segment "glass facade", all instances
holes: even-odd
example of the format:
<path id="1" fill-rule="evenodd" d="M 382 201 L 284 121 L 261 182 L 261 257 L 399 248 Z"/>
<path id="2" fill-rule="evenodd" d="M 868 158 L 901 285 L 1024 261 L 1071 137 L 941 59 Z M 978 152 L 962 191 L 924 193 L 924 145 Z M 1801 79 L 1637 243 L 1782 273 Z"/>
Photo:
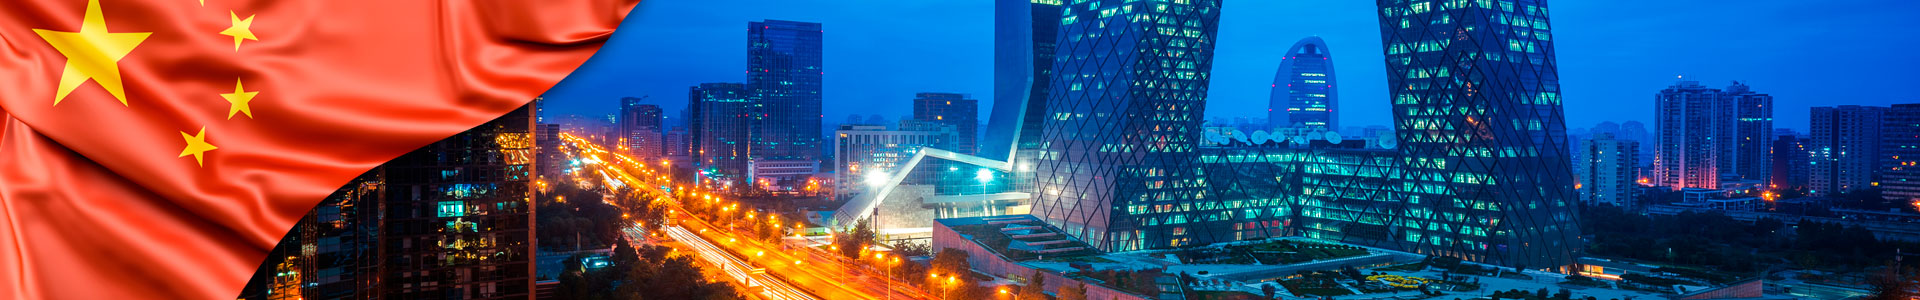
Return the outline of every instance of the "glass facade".
<path id="1" fill-rule="evenodd" d="M 1338 107 L 1337 80 L 1330 52 L 1324 40 L 1317 37 L 1309 37 L 1298 42 L 1287 51 L 1275 76 L 1269 106 L 1269 128 L 1293 128 L 1338 130 Z"/>
<path id="2" fill-rule="evenodd" d="M 750 22 L 748 27 L 747 82 L 752 104 L 750 116 L 753 130 L 754 158 L 814 160 L 821 153 L 823 53 L 822 24 L 816 23 L 770 20 Z"/>
<path id="3" fill-rule="evenodd" d="M 981 143 L 980 157 L 999 160 L 1014 160 L 1018 164 L 1033 165 L 1032 155 L 1041 145 L 1041 127 L 1047 117 L 1046 101 L 1050 86 L 1057 36 L 1062 14 L 1062 0 L 996 0 L 995 48 L 995 100 L 986 139 Z"/>
<path id="4" fill-rule="evenodd" d="M 1423 184 L 1441 188 L 1453 197 L 1421 206 L 1406 223 L 1429 229 L 1471 225 L 1475 230 L 1427 231 L 1441 236 L 1418 238 L 1414 229 L 1386 233 L 1403 250 L 1510 266 L 1540 269 L 1571 267 L 1580 248 L 1574 201 L 1577 197 L 1571 167 L 1547 5 L 1544 0 L 1378 0 L 1390 93 L 1402 158 L 1416 180 L 1406 184 Z M 1469 234 L 1485 230 L 1485 237 Z"/>
<path id="5" fill-rule="evenodd" d="M 1175 223 L 1187 216 L 1170 213 L 1134 213 L 1122 208 L 1143 205 L 1176 205 L 1185 202 L 1209 200 L 1201 170 L 1191 163 L 1198 145 L 1221 4 L 1219 0 L 1175 1 L 1072 1 L 1063 5 L 1052 70 L 1036 160 L 1034 215 L 1104 250 L 1131 250 L 1186 245 L 1192 242 L 1179 227 L 1150 230 L 1142 225 Z"/>
<path id="6" fill-rule="evenodd" d="M 737 83 L 706 83 L 690 88 L 688 109 L 689 125 L 694 128 L 688 132 L 690 152 L 695 160 L 699 184 L 714 186 L 728 186 L 735 182 L 745 183 L 740 179 L 746 176 L 749 159 L 753 153 L 751 122 L 744 122 L 752 112 L 750 93 L 745 84 Z"/>

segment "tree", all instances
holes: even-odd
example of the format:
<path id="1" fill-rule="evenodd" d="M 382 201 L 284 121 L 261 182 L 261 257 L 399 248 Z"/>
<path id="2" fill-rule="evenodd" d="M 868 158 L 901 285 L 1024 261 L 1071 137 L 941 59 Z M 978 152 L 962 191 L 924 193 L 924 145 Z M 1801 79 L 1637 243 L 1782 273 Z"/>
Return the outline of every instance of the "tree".
<path id="1" fill-rule="evenodd" d="M 951 248 L 946 248 L 939 252 L 930 263 L 932 271 L 939 275 L 963 275 L 970 272 L 971 268 L 968 262 L 969 254 L 963 251 Z"/>
<path id="2" fill-rule="evenodd" d="M 1056 292 L 1057 296 L 1057 300 L 1087 300 L 1084 283 L 1075 283 L 1077 284 L 1063 285 Z"/>
<path id="3" fill-rule="evenodd" d="M 1277 291 L 1276 287 L 1271 283 L 1266 283 L 1261 286 L 1261 291 L 1266 299 L 1274 299 L 1276 295 Z"/>
<path id="4" fill-rule="evenodd" d="M 1029 280 L 1026 286 L 1022 287 L 1017 295 L 1019 299 L 1046 299 L 1044 292 L 1045 279 L 1044 274 L 1039 270 L 1035 270 Z"/>
<path id="5" fill-rule="evenodd" d="M 862 220 L 855 224 L 854 228 L 841 232 L 835 243 L 842 255 L 849 258 L 859 259 L 863 253 L 861 252 L 870 246 L 877 237 L 868 220 Z"/>

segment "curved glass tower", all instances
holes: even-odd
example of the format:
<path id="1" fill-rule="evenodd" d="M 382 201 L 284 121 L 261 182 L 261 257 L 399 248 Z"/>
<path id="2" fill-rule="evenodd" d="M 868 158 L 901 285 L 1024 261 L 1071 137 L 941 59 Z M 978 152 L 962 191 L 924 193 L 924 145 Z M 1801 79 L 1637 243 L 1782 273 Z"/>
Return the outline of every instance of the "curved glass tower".
<path id="1" fill-rule="evenodd" d="M 1299 41 L 1288 50 L 1277 71 L 1272 87 L 1269 112 L 1269 127 L 1274 128 L 1290 127 L 1338 129 L 1338 110 L 1337 83 L 1329 49 L 1324 40 L 1318 37 L 1309 37 Z"/>

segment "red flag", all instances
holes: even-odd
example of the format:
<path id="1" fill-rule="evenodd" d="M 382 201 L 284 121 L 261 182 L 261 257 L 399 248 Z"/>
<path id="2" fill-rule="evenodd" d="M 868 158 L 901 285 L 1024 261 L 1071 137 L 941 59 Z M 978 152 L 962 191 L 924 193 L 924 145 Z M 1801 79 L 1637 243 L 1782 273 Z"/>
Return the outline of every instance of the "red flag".
<path id="1" fill-rule="evenodd" d="M 221 0 L 20 0 L 0 3 L 0 140 L 0 299 L 221 299 L 234 297 L 281 235 L 322 198 L 358 174 L 406 152 L 487 121 L 523 105 L 577 67 L 595 51 L 638 0 L 319 0 L 297 1 Z"/>

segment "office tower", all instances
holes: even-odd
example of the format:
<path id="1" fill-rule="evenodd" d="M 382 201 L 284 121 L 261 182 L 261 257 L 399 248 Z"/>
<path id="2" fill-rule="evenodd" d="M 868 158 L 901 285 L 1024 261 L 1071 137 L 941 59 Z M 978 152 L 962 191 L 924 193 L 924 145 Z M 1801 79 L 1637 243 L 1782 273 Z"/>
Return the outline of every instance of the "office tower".
<path id="1" fill-rule="evenodd" d="M 888 130 L 886 126 L 856 125 L 843 125 L 836 131 L 833 155 L 835 159 L 834 170 L 837 187 L 834 193 L 834 199 L 841 199 L 860 193 L 893 177 L 902 171 L 900 167 L 923 148 L 950 149 L 961 139 L 958 132 L 950 125 L 943 123 L 922 123 L 928 126 L 915 126 L 903 123 L 901 130 Z M 925 122 L 912 120 L 904 122 Z"/>
<path id="2" fill-rule="evenodd" d="M 1903 203 L 1920 202 L 1920 104 L 1897 104 L 1892 106 L 1885 112 L 1880 143 L 1879 166 L 1880 176 L 1878 180 L 1883 191 L 1882 196 L 1886 199 Z"/>
<path id="3" fill-rule="evenodd" d="M 1102 250 L 1117 251 L 1183 246 L 1193 242 L 1179 226 L 1151 227 L 1185 215 L 1171 212 L 1147 212 L 1130 208 L 1206 197 L 1198 169 L 1191 165 L 1200 134 L 1220 11 L 1221 0 L 1196 0 L 1176 2 L 1085 1 L 1064 5 L 1046 107 L 1036 171 L 1037 188 L 1033 214 Z"/>
<path id="4" fill-rule="evenodd" d="M 1763 181 L 1769 178 L 1771 141 L 1773 136 L 1773 97 L 1767 94 L 1763 94 L 1752 91 L 1750 86 L 1740 82 L 1735 82 L 1724 90 L 1724 96 L 1732 106 L 1734 116 L 1731 143 L 1733 160 L 1732 169 L 1723 169 L 1723 174 L 1731 171 L 1731 178 L 1746 181 Z"/>
<path id="5" fill-rule="evenodd" d="M 1792 133 L 1788 132 L 1783 134 L 1779 133 L 1773 144 L 1770 161 L 1771 165 L 1770 179 L 1767 183 L 1770 189 L 1779 190 L 1806 188 L 1810 187 L 1810 165 L 1811 151 L 1808 146 L 1810 140 Z"/>
<path id="6" fill-rule="evenodd" d="M 531 171 L 536 164 L 533 107 L 524 106 L 497 119 L 403 155 L 365 173 L 326 198 L 293 228 L 264 262 L 260 271 L 240 298 L 257 299 L 282 299 L 289 295 L 317 299 L 357 298 L 414 299 L 531 299 L 534 283 L 534 209 Z M 270 290 L 257 288 L 264 282 L 300 283 Z"/>
<path id="7" fill-rule="evenodd" d="M 384 178 L 380 256 L 387 261 L 381 280 L 382 294 L 398 299 L 421 298 L 507 299 L 530 297 L 533 288 L 534 222 L 530 169 L 535 164 L 531 109 L 524 107 L 487 123 L 394 159 L 381 167 Z"/>
<path id="8" fill-rule="evenodd" d="M 700 184 L 714 186 L 729 186 L 736 183 L 744 183 L 749 160 L 753 153 L 751 122 L 752 106 L 749 89 L 742 83 L 704 83 L 690 88 L 689 97 L 689 142 L 695 165 L 699 168 L 696 173 Z"/>
<path id="9" fill-rule="evenodd" d="M 1062 20 L 1063 0 L 995 0 L 995 88 L 993 109 L 986 134 L 987 138 L 980 143 L 980 156 L 987 159 L 1016 160 L 1016 164 L 1033 165 L 1031 155 L 1041 147 L 1041 127 L 1048 114 L 1047 108 L 1057 37 Z M 1028 153 L 1027 157 L 1015 158 L 1017 149 Z"/>
<path id="10" fill-rule="evenodd" d="M 791 159 L 806 160 L 815 159 L 821 153 L 823 53 L 822 25 L 817 23 L 771 20 L 750 22 L 748 28 L 747 54 L 748 80 L 746 84 L 752 104 L 753 157 L 786 160 Z"/>
<path id="11" fill-rule="evenodd" d="M 977 153 L 978 145 L 978 115 L 977 100 L 968 98 L 968 95 L 949 93 L 918 93 L 913 101 L 913 114 L 912 119 L 947 124 L 955 127 L 959 139 L 950 151 L 964 154 L 973 155 Z"/>
<path id="12" fill-rule="evenodd" d="M 689 152 L 690 146 L 688 140 L 690 133 L 687 127 L 674 127 L 662 135 L 663 154 L 668 157 L 686 157 L 690 156 Z"/>
<path id="13" fill-rule="evenodd" d="M 1308 37 L 1294 44 L 1286 53 L 1275 76 L 1270 96 L 1267 129 L 1286 127 L 1324 128 L 1331 131 L 1339 129 L 1337 82 L 1329 48 L 1320 37 Z"/>
<path id="14" fill-rule="evenodd" d="M 539 156 L 536 166 L 536 176 L 553 176 L 557 178 L 560 174 L 560 158 L 565 155 L 560 149 L 561 142 L 559 135 L 561 131 L 559 124 L 536 124 L 536 143 L 538 147 L 536 152 Z"/>
<path id="15" fill-rule="evenodd" d="M 1719 170 L 1722 160 L 1723 140 L 1715 137 L 1724 136 L 1728 126 L 1727 117 L 1718 114 L 1729 110 L 1723 104 L 1720 90 L 1706 87 L 1695 81 L 1681 81 L 1656 94 L 1656 125 L 1658 133 L 1653 168 L 1653 184 L 1674 189 L 1689 188 L 1719 189 Z"/>
<path id="16" fill-rule="evenodd" d="M 645 98 L 626 97 L 621 99 L 620 116 L 617 126 L 627 152 L 639 158 L 650 158 L 662 156 L 664 145 L 662 140 L 663 120 L 663 111 L 659 106 L 650 104 L 640 104 Z"/>
<path id="17" fill-rule="evenodd" d="M 1557 70 L 1545 1 L 1443 1 L 1377 0 L 1394 115 L 1401 141 L 1400 152 L 1408 158 L 1441 162 L 1411 165 L 1413 174 L 1443 178 L 1471 177 L 1476 179 L 1421 183 L 1449 185 L 1462 206 L 1486 205 L 1496 210 L 1461 209 L 1456 206 L 1436 205 L 1431 211 L 1464 216 L 1472 226 L 1484 226 L 1496 235 L 1479 237 L 1463 230 L 1426 231 L 1441 247 L 1418 245 L 1420 252 L 1440 255 L 1474 257 L 1495 264 L 1539 268 L 1572 266 L 1580 248 L 1573 203 L 1577 198 L 1571 172 Z M 1421 220 L 1414 222 L 1452 223 L 1441 220 Z"/>
<path id="18" fill-rule="evenodd" d="M 1811 194 L 1824 195 L 1870 188 L 1874 181 L 1879 165 L 1883 116 L 1889 110 L 1885 107 L 1843 105 L 1835 107 L 1815 107 L 1811 108 L 1810 181 Z"/>
<path id="19" fill-rule="evenodd" d="M 1634 206 L 1635 202 L 1634 197 L 1637 190 L 1638 142 L 1616 138 L 1614 133 L 1594 133 L 1592 138 L 1587 141 L 1583 151 L 1585 159 L 1578 163 L 1586 165 L 1585 172 L 1580 176 L 1585 202 L 1591 205 L 1599 204 L 1616 206 L 1625 208 Z"/>

